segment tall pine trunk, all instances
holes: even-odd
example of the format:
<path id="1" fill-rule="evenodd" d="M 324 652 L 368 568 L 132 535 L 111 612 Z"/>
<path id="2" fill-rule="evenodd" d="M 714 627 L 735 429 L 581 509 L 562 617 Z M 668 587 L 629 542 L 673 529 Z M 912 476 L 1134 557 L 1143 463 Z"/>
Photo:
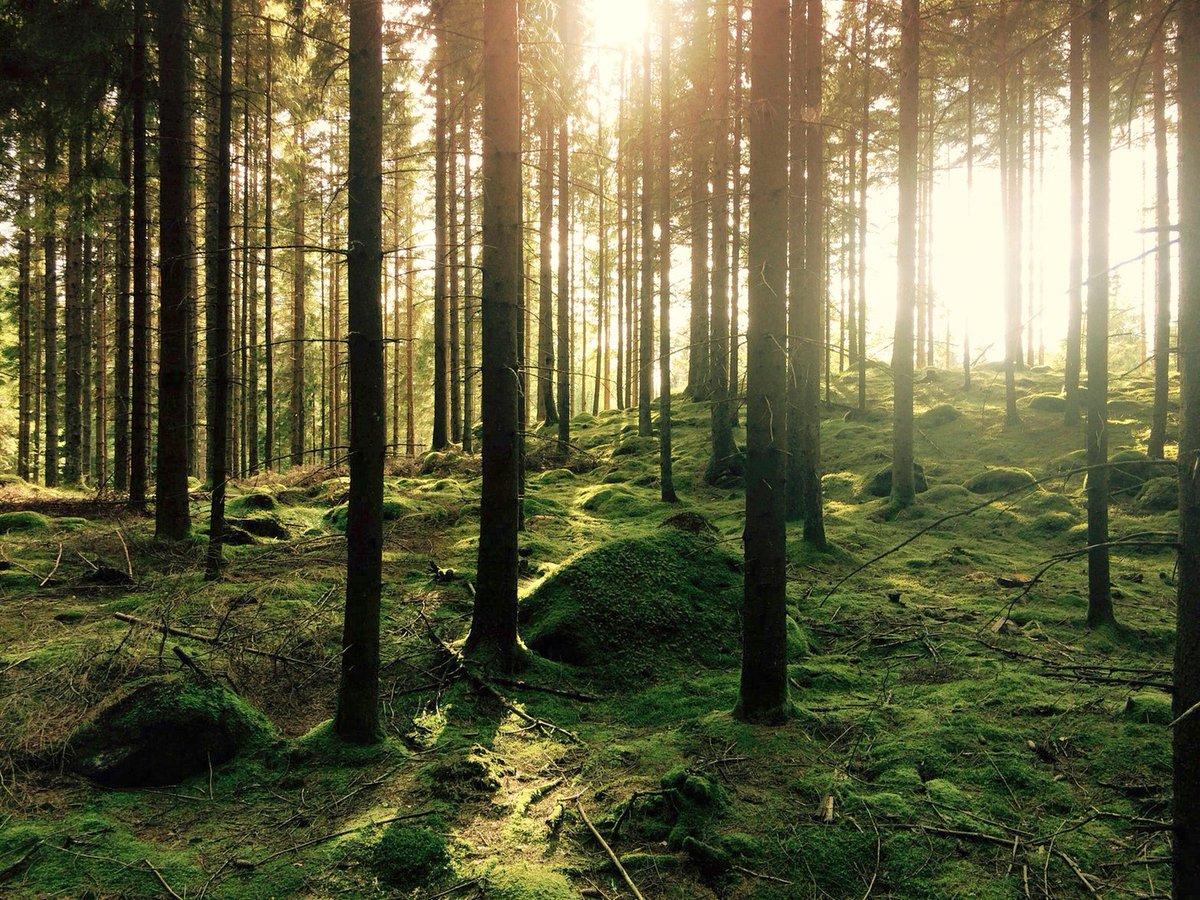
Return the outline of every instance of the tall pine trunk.
<path id="1" fill-rule="evenodd" d="M 557 350 L 558 438 L 560 451 L 565 454 L 569 450 L 572 388 L 571 381 L 572 349 L 571 342 L 571 265 L 572 259 L 570 233 L 571 215 L 571 196 L 569 178 L 569 126 L 565 109 L 557 131 L 557 191 L 558 195 L 557 224 L 558 253 L 556 327 Z M 566 16 L 565 5 L 559 15 Z"/>
<path id="2" fill-rule="evenodd" d="M 81 123 L 74 122 L 69 126 L 68 147 L 67 218 L 65 236 L 65 359 L 63 412 L 64 424 L 63 480 L 68 484 L 79 484 L 82 476 L 82 318 L 84 217 L 83 206 L 83 132 Z"/>
<path id="3" fill-rule="evenodd" d="M 654 224 L 652 208 L 653 164 L 650 118 L 652 108 L 650 35 L 648 27 L 643 42 L 641 125 L 641 179 L 640 214 L 641 234 L 640 283 L 639 371 L 638 432 L 640 436 L 649 436 L 653 433 L 651 406 L 652 398 L 651 385 L 652 363 L 654 279 Z"/>
<path id="4" fill-rule="evenodd" d="M 347 204 L 348 365 L 350 399 L 346 595 L 340 676 L 334 730 L 342 739 L 355 743 L 372 743 L 380 738 L 378 715 L 382 557 L 383 476 L 386 453 L 383 332 L 380 298 L 382 260 L 383 31 L 383 0 L 349 0 L 349 94 Z"/>
<path id="5" fill-rule="evenodd" d="M 786 351 L 788 79 L 788 3 L 784 0 L 753 0 L 750 60 L 750 98 L 748 124 L 750 149 L 749 320 L 747 360 L 747 442 L 742 667 L 736 716 L 751 722 L 778 722 L 788 717 L 786 614 L 786 541 L 784 489 Z"/>
<path id="6" fill-rule="evenodd" d="M 264 348 L 265 378 L 264 466 L 269 471 L 275 468 L 276 428 L 275 420 L 274 317 L 274 271 L 273 242 L 274 238 L 273 143 L 274 120 L 273 99 L 274 92 L 272 24 L 267 20 L 264 24 L 265 34 L 265 74 L 264 121 L 265 133 L 264 162 L 264 221 L 263 225 L 264 261 Z"/>
<path id="7" fill-rule="evenodd" d="M 145 506 L 149 448 L 149 326 L 148 245 L 146 149 L 145 64 L 144 27 L 145 9 L 144 0 L 135 0 L 135 20 L 134 53 L 131 91 L 132 108 L 133 252 L 132 355 L 132 373 L 130 439 L 130 478 L 129 501 L 132 508 L 141 509 Z"/>
<path id="8" fill-rule="evenodd" d="M 28 481 L 30 475 L 30 420 L 32 393 L 32 352 L 31 287 L 32 253 L 30 227 L 31 213 L 26 173 L 23 164 L 20 174 L 18 257 L 17 313 L 18 317 L 18 417 L 17 476 Z"/>
<path id="9" fill-rule="evenodd" d="M 128 108 L 122 108 L 121 113 L 121 129 L 119 147 L 119 173 L 121 184 L 117 204 L 116 241 L 116 289 L 114 319 L 114 431 L 113 484 L 115 491 L 122 492 L 128 488 L 129 466 L 130 397 L 130 336 L 131 262 L 130 258 L 132 179 L 131 118 Z"/>
<path id="10" fill-rule="evenodd" d="M 449 374 L 450 352 L 448 333 L 449 317 L 446 274 L 447 252 L 447 147 L 448 114 L 447 80 L 449 76 L 449 62 L 446 45 L 447 36 L 441 31 L 445 9 L 445 0 L 438 0 L 433 9 L 439 29 L 435 36 L 436 85 L 434 138 L 435 142 L 434 284 L 433 289 L 433 397 L 432 450 L 443 450 L 450 444 Z"/>
<path id="11" fill-rule="evenodd" d="M 187 454 L 187 417 L 179 412 L 187 409 L 187 269 L 189 265 L 186 210 L 189 204 L 187 173 L 187 86 L 185 69 L 187 48 L 185 0 L 162 0 L 158 11 L 159 85 L 159 169 L 160 203 L 159 232 L 160 273 L 159 304 L 158 424 L 156 466 L 155 536 L 160 539 L 181 540 L 190 532 Z"/>
<path id="12" fill-rule="evenodd" d="M 661 50 L 660 121 L 658 170 L 658 208 L 660 243 L 658 255 L 659 275 L 659 362 L 660 396 L 659 409 L 660 495 L 663 502 L 677 503 L 672 470 L 670 297 L 671 229 L 671 86 L 670 67 L 671 45 L 670 28 L 671 6 L 669 0 L 662 2 Z M 700 253 L 707 255 L 706 241 Z"/>
<path id="13" fill-rule="evenodd" d="M 1067 328 L 1064 391 L 1065 396 L 1064 423 L 1068 426 L 1078 425 L 1080 418 L 1080 385 L 1082 325 L 1084 180 L 1084 155 L 1085 143 L 1084 120 L 1084 59 L 1085 21 L 1084 0 L 1071 0 L 1069 11 L 1069 131 L 1070 187 L 1068 284 L 1068 324 Z"/>
<path id="14" fill-rule="evenodd" d="M 45 428 L 43 437 L 44 449 L 44 480 L 47 487 L 57 486 L 59 481 L 59 434 L 57 392 L 58 372 L 58 331 L 56 202 L 58 169 L 57 124 L 48 105 L 45 112 L 44 135 L 44 173 L 46 185 L 43 214 L 43 285 L 43 317 L 44 363 L 43 379 Z"/>
<path id="15" fill-rule="evenodd" d="M 691 264 L 689 295 L 690 305 L 687 396 L 694 399 L 705 399 L 709 389 L 710 298 L 709 293 L 709 227 L 711 217 L 709 183 L 713 135 L 711 123 L 711 68 L 708 63 L 710 31 L 708 24 L 708 0 L 696 0 L 693 6 L 691 53 L 691 158 L 689 185 L 690 260 Z"/>
<path id="16" fill-rule="evenodd" d="M 293 263 L 290 406 L 290 439 L 291 465 L 296 466 L 302 465 L 305 449 L 305 384 L 306 296 L 308 275 L 305 256 L 306 230 L 306 190 L 305 167 L 307 163 L 304 131 L 302 123 L 297 122 L 294 129 L 297 158 L 293 203 Z"/>
<path id="17" fill-rule="evenodd" d="M 518 542 L 520 490 L 519 379 L 517 374 L 520 306 L 522 197 L 519 58 L 516 0 L 484 0 L 483 139 L 482 376 L 482 480 L 477 586 L 471 627 L 466 646 L 467 653 L 511 669 L 518 659 L 517 622 Z"/>
<path id="18" fill-rule="evenodd" d="M 1155 30 L 1151 55 L 1153 70 L 1153 108 L 1155 163 L 1155 240 L 1157 251 L 1155 256 L 1154 371 L 1154 403 L 1147 449 L 1148 456 L 1153 459 L 1163 459 L 1166 439 L 1169 386 L 1171 307 L 1171 248 L 1168 152 L 1167 147 L 1165 21 Z M 1155 0 L 1156 19 L 1161 19 L 1164 14 L 1163 0 Z"/>
<path id="19" fill-rule="evenodd" d="M 539 114 L 539 134 L 540 146 L 538 174 L 539 234 L 539 273 L 537 405 L 537 418 L 547 424 L 557 423 L 557 408 L 554 395 L 555 388 L 554 359 L 552 256 L 553 218 L 553 132 L 548 109 L 544 102 Z"/>
<path id="20" fill-rule="evenodd" d="M 1089 45 L 1090 52 L 1088 137 L 1089 149 L 1089 210 L 1087 320 L 1087 417 L 1085 433 L 1086 460 L 1089 467 L 1087 490 L 1088 579 L 1088 626 L 1093 627 L 1115 625 L 1111 594 L 1108 540 L 1109 494 L 1107 407 L 1108 380 L 1110 168 L 1109 0 L 1095 0 L 1090 12 Z"/>

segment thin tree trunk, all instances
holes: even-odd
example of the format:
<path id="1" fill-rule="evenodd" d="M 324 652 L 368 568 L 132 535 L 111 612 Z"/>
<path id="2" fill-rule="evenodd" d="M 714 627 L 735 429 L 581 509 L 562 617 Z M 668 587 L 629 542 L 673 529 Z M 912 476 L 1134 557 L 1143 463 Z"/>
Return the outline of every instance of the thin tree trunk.
<path id="1" fill-rule="evenodd" d="M 187 49 L 186 0 L 162 0 L 158 15 L 159 79 L 160 92 L 159 115 L 160 249 L 158 407 L 156 468 L 155 536 L 160 539 L 181 540 L 190 532 L 187 455 L 187 418 L 179 413 L 187 407 L 187 268 L 189 264 L 186 211 L 189 204 L 187 177 L 187 83 L 185 71 Z"/>
<path id="2" fill-rule="evenodd" d="M 105 275 L 107 240 L 102 240 L 98 248 L 98 270 L 94 297 L 96 348 L 93 377 L 95 386 L 94 427 L 94 446 L 95 480 L 99 490 L 107 489 L 109 470 L 107 451 L 108 436 L 109 395 L 107 382 L 108 360 L 108 320 Z"/>
<path id="3" fill-rule="evenodd" d="M 415 331 L 414 306 L 416 262 L 413 228 L 413 209 L 411 199 L 407 209 L 406 221 L 407 269 L 405 284 L 405 321 L 406 333 L 405 337 L 406 393 L 406 436 L 407 454 L 414 458 L 416 454 L 415 419 L 414 352 Z"/>
<path id="4" fill-rule="evenodd" d="M 30 417 L 32 390 L 31 264 L 32 260 L 30 225 L 31 212 L 26 174 L 23 163 L 20 175 L 18 258 L 18 291 L 17 302 L 18 324 L 18 419 L 17 476 L 28 481 L 30 475 Z"/>
<path id="5" fill-rule="evenodd" d="M 79 484 L 82 474 L 81 458 L 82 454 L 81 430 L 82 394 L 81 349 L 83 236 L 83 142 L 82 125 L 76 122 L 69 125 L 68 148 L 67 214 L 64 254 L 66 267 L 64 285 L 65 362 L 63 406 L 64 436 L 62 477 L 67 485 Z"/>
<path id="6" fill-rule="evenodd" d="M 641 271 L 639 357 L 639 436 L 650 436 L 653 432 L 651 408 L 652 396 L 651 381 L 652 365 L 654 274 L 652 191 L 653 153 L 651 140 L 650 115 L 653 105 L 651 89 L 651 56 L 649 27 L 643 41 L 641 148 L 642 155 L 641 178 Z"/>
<path id="7" fill-rule="evenodd" d="M 743 178 L 742 174 L 744 113 L 742 84 L 744 69 L 745 44 L 744 35 L 744 0 L 735 0 L 734 7 L 735 20 L 734 107 L 734 133 L 731 151 L 733 171 L 732 202 L 733 206 L 732 223 L 730 325 L 730 347 L 729 380 L 731 425 L 737 427 L 739 419 L 739 406 L 738 397 L 740 390 L 739 361 L 741 348 L 740 323 L 740 301 L 742 246 L 742 208 Z"/>
<path id="8" fill-rule="evenodd" d="M 131 95 L 132 102 L 133 130 L 133 268 L 131 442 L 130 482 L 129 501 L 134 510 L 144 508 L 146 500 L 148 457 L 149 349 L 148 229 L 146 199 L 146 144 L 144 14 L 144 0 L 135 0 L 135 23 L 134 56 Z"/>
<path id="9" fill-rule="evenodd" d="M 786 450 L 786 352 L 788 89 L 788 3 L 784 0 L 753 0 L 750 63 L 750 100 L 748 116 L 750 155 L 749 325 L 747 363 L 747 445 L 742 668 L 736 717 L 753 722 L 778 722 L 788 717 L 786 614 L 786 542 L 783 457 Z"/>
<path id="10" fill-rule="evenodd" d="M 670 72 L 671 38 L 670 24 L 671 4 L 665 1 L 662 5 L 661 46 L 660 122 L 658 172 L 658 208 L 660 243 L 658 250 L 659 278 L 659 367 L 660 389 L 659 417 L 660 481 L 662 502 L 678 502 L 673 482 L 672 461 L 670 306 L 671 208 L 671 77 Z M 699 255 L 707 256 L 706 239 Z M 705 264 L 704 271 L 706 282 L 707 268 Z"/>
<path id="11" fill-rule="evenodd" d="M 687 396 L 693 399 L 705 399 L 709 386 L 708 368 L 710 319 L 709 304 L 709 226 L 711 217 L 709 183 L 713 134 L 709 121 L 711 93 L 711 71 L 708 62 L 710 32 L 708 26 L 708 0 L 695 0 L 693 7 L 693 31 L 691 39 L 691 98 L 692 102 L 691 129 L 691 163 L 689 176 L 690 200 L 689 206 L 691 275 L 689 293 L 690 306 Z"/>
<path id="12" fill-rule="evenodd" d="M 119 171 L 121 186 L 118 196 L 116 232 L 116 289 L 114 323 L 114 431 L 113 484 L 115 491 L 122 492 L 128 488 L 129 466 L 130 395 L 130 325 L 131 275 L 130 241 L 132 183 L 131 118 L 124 104 L 121 113 L 121 128 L 119 154 Z"/>
<path id="13" fill-rule="evenodd" d="M 447 57 L 446 37 L 439 29 L 443 23 L 445 0 L 440 0 L 433 9 L 439 30 L 435 37 L 436 88 L 435 137 L 435 226 L 433 335 L 434 351 L 432 450 L 444 450 L 450 443 L 449 375 L 450 349 L 448 342 L 449 306 L 446 294 L 447 232 L 447 157 L 448 143 L 447 80 L 449 76 L 449 61 Z"/>
<path id="14" fill-rule="evenodd" d="M 1083 271 L 1084 163 L 1085 136 L 1084 127 L 1084 61 L 1085 21 L 1084 0 L 1071 0 L 1069 10 L 1069 123 L 1070 187 L 1068 286 L 1068 319 L 1066 347 L 1064 392 L 1065 396 L 1064 423 L 1068 426 L 1078 425 L 1080 418 L 1080 378 L 1081 362 Z"/>
<path id="15" fill-rule="evenodd" d="M 517 636 L 518 535 L 520 494 L 519 379 L 517 375 L 520 310 L 522 189 L 521 172 L 520 80 L 518 53 L 517 9 L 515 0 L 485 0 L 484 4 L 483 223 L 482 347 L 483 481 L 481 496 L 477 586 L 470 632 L 466 644 L 467 653 L 507 669 L 515 667 L 519 651 Z"/>
<path id="16" fill-rule="evenodd" d="M 1021 364 L 1022 351 L 1021 330 L 1020 239 L 1019 233 L 1020 195 L 1017 176 L 1021 169 L 1016 159 L 1021 144 L 1019 127 L 1014 123 L 1009 54 L 1009 34 L 1012 26 L 1008 0 L 1002 0 L 1000 13 L 999 74 L 1000 78 L 998 140 L 1000 146 L 1001 198 L 1004 242 L 1005 376 L 1005 424 L 1011 428 L 1020 424 L 1016 401 L 1015 371 Z M 1020 92 L 1018 88 L 1016 107 L 1020 107 Z"/>
<path id="17" fill-rule="evenodd" d="M 476 416 L 473 391 L 475 360 L 474 337 L 474 311 L 475 307 L 472 248 L 472 210 L 473 206 L 471 160 L 471 109 L 469 103 L 463 117 L 463 181 L 464 185 L 463 222 L 463 274 L 464 286 L 462 304 L 463 357 L 463 426 L 462 441 L 464 452 L 473 453 L 473 428 Z"/>
<path id="18" fill-rule="evenodd" d="M 539 420 L 549 424 L 557 423 L 557 407 L 554 396 L 554 359 L 552 257 L 553 212 L 553 152 L 552 130 L 548 108 L 544 104 L 539 113 L 539 135 L 540 145 L 538 179 L 539 231 L 539 273 L 537 415 Z"/>
<path id="19" fill-rule="evenodd" d="M 617 269 L 616 274 L 617 285 L 616 362 L 615 384 L 616 408 L 623 410 L 627 407 L 625 372 L 627 353 L 627 344 L 625 326 L 626 302 L 626 248 L 629 210 L 625 202 L 626 156 L 628 149 L 626 137 L 627 67 L 626 53 L 623 49 L 621 57 L 620 88 L 618 106 L 617 153 L 615 162 L 616 178 Z"/>
<path id="20" fill-rule="evenodd" d="M 1154 404 L 1147 447 L 1148 456 L 1153 459 L 1163 459 L 1166 439 L 1169 393 L 1171 302 L 1171 213 L 1168 181 L 1169 177 L 1167 144 L 1165 22 L 1160 21 L 1165 14 L 1164 0 L 1156 0 L 1153 17 L 1160 23 L 1155 32 L 1152 45 L 1154 142 L 1155 148 L 1155 237 L 1157 252 L 1155 256 Z"/>
<path id="21" fill-rule="evenodd" d="M 916 300 L 916 203 L 918 187 L 918 126 L 920 19 L 919 0 L 903 0 L 901 14 L 901 40 L 899 66 L 898 242 L 897 251 L 898 284 L 896 322 L 893 349 L 894 412 L 892 478 L 892 500 L 898 506 L 910 505 L 915 499 L 913 431 L 913 317 Z"/>
<path id="22" fill-rule="evenodd" d="M 559 124 L 557 138 L 558 199 L 557 222 L 558 229 L 557 316 L 557 346 L 558 440 L 561 452 L 566 453 L 569 447 L 572 391 L 571 378 L 572 353 L 571 338 L 571 265 L 572 259 L 570 233 L 571 213 L 571 196 L 569 178 L 569 127 L 565 108 L 563 118 Z"/>
<path id="23" fill-rule="evenodd" d="M 461 315 L 460 241 L 458 181 L 459 133 L 459 119 L 455 115 L 450 126 L 448 160 L 448 196 L 449 206 L 447 227 L 448 231 L 450 384 L 451 391 L 450 412 L 451 443 L 463 443 L 462 401 L 463 397 Z"/>
<path id="24" fill-rule="evenodd" d="M 383 325 L 380 298 L 382 260 L 383 30 L 383 0 L 349 0 L 349 105 L 347 191 L 348 352 L 350 401 L 346 593 L 340 676 L 334 730 L 344 740 L 358 744 L 373 743 L 381 737 L 378 719 L 382 556 L 383 477 L 386 452 Z"/>
<path id="25" fill-rule="evenodd" d="M 43 310 L 44 368 L 43 381 L 45 428 L 43 439 L 45 456 L 44 480 L 47 487 L 56 487 L 59 481 L 58 439 L 59 435 L 57 393 L 58 369 L 58 329 L 56 204 L 54 200 L 58 190 L 57 182 L 59 166 L 57 139 L 57 125 L 48 107 L 44 125 L 44 173 L 46 185 L 44 204 L 43 266 L 44 282 Z"/>
<path id="26" fill-rule="evenodd" d="M 1089 149 L 1089 236 L 1087 318 L 1087 416 L 1085 442 L 1089 472 L 1087 480 L 1088 582 L 1088 626 L 1115 626 L 1111 593 L 1108 536 L 1109 471 L 1104 466 L 1108 460 L 1107 400 L 1108 382 L 1110 149 L 1109 0 L 1094 0 L 1090 15 L 1089 41 L 1090 53 L 1088 137 Z"/>
<path id="27" fill-rule="evenodd" d="M 211 580 L 218 577 L 223 561 L 224 518 L 227 470 L 229 387 L 229 318 L 231 298 L 231 273 L 230 142 L 232 117 L 232 0 L 220 0 L 220 54 L 216 164 L 209 174 L 217 180 L 213 194 L 215 202 L 215 254 L 205 260 L 214 273 L 212 290 L 207 294 L 206 325 L 208 394 L 206 416 L 208 426 L 209 474 L 211 497 L 208 549 L 206 559 L 206 577 Z"/>
<path id="28" fill-rule="evenodd" d="M 801 470 L 801 437 L 802 427 L 801 397 L 802 343 L 809 330 L 802 319 L 809 305 L 805 303 L 804 294 L 811 286 L 806 274 L 805 240 L 807 236 L 805 211 L 808 171 L 806 156 L 808 150 L 806 109 L 808 99 L 809 53 L 807 22 L 807 0 L 794 0 L 789 18 L 790 61 L 788 135 L 788 206 L 786 259 L 788 278 L 787 303 L 787 373 L 786 390 L 787 452 L 785 460 L 785 514 L 788 521 L 799 521 L 803 513 L 803 476 Z"/>
<path id="29" fill-rule="evenodd" d="M 302 465 L 305 451 L 305 380 L 306 296 L 308 275 L 305 258 L 306 226 L 305 216 L 306 190 L 305 168 L 307 163 L 303 125 L 297 120 L 294 129 L 297 154 L 296 181 L 294 186 L 293 229 L 294 240 L 293 259 L 290 408 L 290 440 L 291 462 L 293 466 Z"/>
<path id="30" fill-rule="evenodd" d="M 859 350 L 857 392 L 858 408 L 860 412 L 866 410 L 867 398 L 867 375 L 868 353 L 866 344 L 867 326 L 867 303 L 866 288 L 868 211 L 867 207 L 868 177 L 868 154 L 871 134 L 870 109 L 871 105 L 872 40 L 871 18 L 872 0 L 865 0 L 863 29 L 864 33 L 864 84 L 861 115 L 860 136 L 860 169 L 858 181 L 859 195 L 858 224 L 859 231 L 858 252 L 858 296 L 859 304 L 857 324 L 859 333 L 858 342 Z"/>
<path id="31" fill-rule="evenodd" d="M 272 24 L 267 20 L 264 24 L 265 31 L 264 140 L 264 333 L 265 395 L 264 466 L 269 472 L 276 467 L 274 336 L 274 291 L 273 225 L 274 213 L 273 173 L 274 92 Z"/>

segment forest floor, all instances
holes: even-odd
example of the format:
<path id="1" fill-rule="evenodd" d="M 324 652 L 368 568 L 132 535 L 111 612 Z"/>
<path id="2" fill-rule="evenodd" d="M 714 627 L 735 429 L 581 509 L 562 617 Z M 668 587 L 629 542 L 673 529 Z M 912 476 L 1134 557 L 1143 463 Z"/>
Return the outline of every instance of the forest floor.
<path id="1" fill-rule="evenodd" d="M 1087 630 L 1084 513 L 1080 430 L 1062 425 L 1060 375 L 1043 369 L 1020 374 L 1022 426 L 1003 428 L 1003 377 L 985 368 L 965 392 L 958 372 L 930 371 L 918 387 L 917 454 L 929 486 L 914 507 L 897 513 L 869 485 L 891 456 L 887 371 L 870 370 L 871 414 L 851 415 L 853 376 L 837 377 L 822 433 L 830 550 L 815 553 L 789 528 L 790 674 L 795 715 L 785 727 L 750 727 L 731 718 L 738 686 L 742 489 L 704 486 L 709 414 L 706 404 L 675 404 L 677 507 L 658 502 L 656 441 L 636 437 L 636 417 L 615 411 L 573 422 L 578 448 L 563 465 L 545 441 L 532 440 L 523 550 L 522 631 L 532 651 L 526 671 L 508 680 L 463 671 L 452 652 L 469 625 L 477 536 L 478 460 L 432 453 L 388 476 L 383 623 L 382 745 L 349 750 L 330 736 L 344 573 L 345 474 L 315 467 L 235 485 L 228 515 L 254 542 L 232 548 L 223 578 L 203 580 L 204 536 L 177 547 L 154 542 L 151 522 L 78 494 L 3 482 L 0 527 L 0 894 L 7 896 L 323 897 L 377 895 L 535 900 L 633 895 L 588 821 L 646 898 L 1167 896 L 1170 672 L 1174 619 L 1173 554 L 1173 469 L 1141 458 L 1152 393 L 1148 370 L 1115 379 L 1109 445 L 1127 461 L 1114 475 L 1113 537 L 1131 540 L 1112 555 L 1117 630 Z M 146 708 L 120 721 L 142 728 L 144 775 L 169 751 L 182 711 L 213 709 L 252 737 L 232 760 L 204 765 L 180 784 L 111 790 L 78 775 L 78 750 L 117 702 L 144 684 L 166 685 L 165 726 Z M 932 525 L 929 531 L 844 581 L 858 567 Z M 206 521 L 208 507 L 197 491 L 194 522 Z"/>

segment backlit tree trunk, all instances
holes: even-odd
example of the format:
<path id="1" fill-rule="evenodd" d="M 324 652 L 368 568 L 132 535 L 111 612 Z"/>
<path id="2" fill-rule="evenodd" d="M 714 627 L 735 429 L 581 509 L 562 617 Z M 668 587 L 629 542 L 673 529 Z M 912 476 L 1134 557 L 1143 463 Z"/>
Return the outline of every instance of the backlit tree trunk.
<path id="1" fill-rule="evenodd" d="M 652 204 L 653 156 L 651 139 L 650 118 L 653 102 L 651 87 L 651 58 L 649 28 L 643 42 L 641 123 L 641 172 L 640 219 L 641 230 L 640 251 L 640 321 L 638 345 L 639 353 L 639 373 L 638 432 L 640 436 L 649 436 L 653 433 L 651 406 L 652 399 L 651 384 L 653 343 L 654 245 Z"/>
<path id="2" fill-rule="evenodd" d="M 671 45 L 670 29 L 671 3 L 667 0 L 662 1 L 661 53 L 661 77 L 658 191 L 658 208 L 660 243 L 658 256 L 659 270 L 659 359 L 660 399 L 659 403 L 660 495 L 663 502 L 677 502 L 672 473 L 670 298 L 671 217 L 671 88 L 670 67 Z M 706 240 L 700 252 L 707 253 Z"/>
<path id="3" fill-rule="evenodd" d="M 1167 148 L 1165 22 L 1155 29 L 1151 54 L 1153 73 L 1153 108 L 1155 163 L 1155 240 L 1157 251 L 1155 255 L 1154 400 L 1151 426 L 1147 444 L 1147 454 L 1154 459 L 1163 459 L 1166 438 L 1169 389 L 1171 302 L 1171 246 L 1168 153 Z M 1160 19 L 1164 13 L 1163 0 L 1155 0 L 1155 19 Z"/>
<path id="4" fill-rule="evenodd" d="M 1084 0 L 1071 0 L 1069 11 L 1069 130 L 1070 186 L 1068 285 L 1068 322 L 1066 348 L 1064 391 L 1065 397 L 1064 422 L 1068 427 L 1079 423 L 1082 320 L 1084 186 L 1083 182 L 1085 138 L 1083 113 L 1084 107 L 1084 59 L 1085 21 Z"/>
<path id="5" fill-rule="evenodd" d="M 553 129 L 548 108 L 544 105 L 539 114 L 540 149 L 538 177 L 539 229 L 538 386 L 537 417 L 547 424 L 556 424 L 558 415 L 555 397 L 555 371 L 554 316 L 552 266 L 554 154 Z"/>
<path id="6" fill-rule="evenodd" d="M 133 72 L 131 90 L 132 110 L 133 170 L 133 244 L 132 375 L 129 503 L 133 508 L 139 509 L 145 506 L 148 462 L 149 344 L 148 228 L 146 198 L 146 141 L 144 20 L 145 16 L 144 0 L 136 0 Z"/>

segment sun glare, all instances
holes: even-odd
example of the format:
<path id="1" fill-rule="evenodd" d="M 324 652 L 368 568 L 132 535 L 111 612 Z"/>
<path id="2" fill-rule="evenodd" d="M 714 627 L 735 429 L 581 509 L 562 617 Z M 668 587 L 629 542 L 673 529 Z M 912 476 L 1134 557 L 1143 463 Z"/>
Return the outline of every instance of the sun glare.
<path id="1" fill-rule="evenodd" d="M 599 48 L 608 47 L 620 49 L 639 45 L 647 27 L 648 19 L 648 3 L 644 0 L 587 0 L 586 8 L 593 25 L 594 42 Z"/>

